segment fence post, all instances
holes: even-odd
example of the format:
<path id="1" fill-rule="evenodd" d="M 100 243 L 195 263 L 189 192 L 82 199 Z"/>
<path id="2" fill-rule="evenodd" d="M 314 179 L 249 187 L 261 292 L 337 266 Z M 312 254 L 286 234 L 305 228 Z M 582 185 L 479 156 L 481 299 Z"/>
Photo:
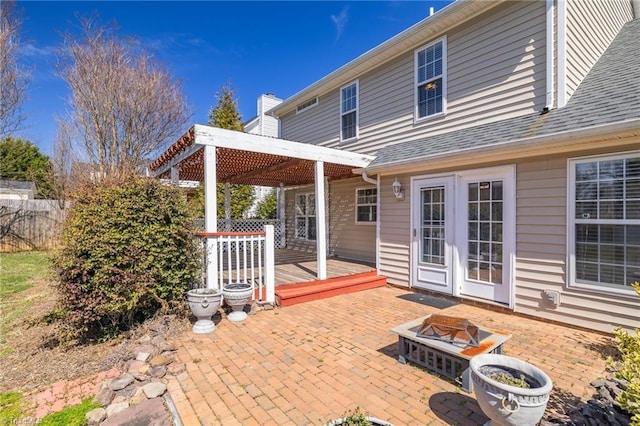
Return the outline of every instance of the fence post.
<path id="1" fill-rule="evenodd" d="M 265 225 L 265 273 L 266 295 L 266 302 L 273 304 L 275 303 L 275 283 L 274 238 L 274 225 Z"/>

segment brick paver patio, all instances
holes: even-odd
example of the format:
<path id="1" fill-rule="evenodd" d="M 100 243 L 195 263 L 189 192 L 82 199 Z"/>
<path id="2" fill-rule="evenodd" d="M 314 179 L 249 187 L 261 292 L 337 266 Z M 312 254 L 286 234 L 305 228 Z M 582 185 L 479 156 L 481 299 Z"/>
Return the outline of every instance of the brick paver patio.
<path id="1" fill-rule="evenodd" d="M 186 334 L 178 338 L 178 359 L 186 365 L 186 371 L 171 379 L 168 385 L 169 392 L 185 425 L 321 425 L 359 406 L 370 415 L 400 425 L 480 425 L 486 421 L 472 394 L 468 394 L 453 384 L 418 367 L 398 363 L 397 336 L 389 331 L 392 327 L 439 310 L 429 298 L 401 289 L 385 287 L 258 313 L 239 324 L 222 319 L 213 335 Z M 605 336 L 468 305 L 459 304 L 443 309 L 442 313 L 469 318 L 477 325 L 510 332 L 514 337 L 505 344 L 505 354 L 518 357 L 542 368 L 554 380 L 554 389 L 548 410 L 564 410 L 570 404 L 590 397 L 593 392 L 588 383 L 604 375 L 605 359 L 614 342 Z"/>

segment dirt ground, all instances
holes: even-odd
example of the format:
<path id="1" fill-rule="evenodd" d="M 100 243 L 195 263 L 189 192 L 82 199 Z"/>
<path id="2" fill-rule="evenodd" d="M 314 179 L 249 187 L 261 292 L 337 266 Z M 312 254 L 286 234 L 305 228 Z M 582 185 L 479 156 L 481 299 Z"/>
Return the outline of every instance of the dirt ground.
<path id="1" fill-rule="evenodd" d="M 106 342 L 67 348 L 60 347 L 55 339 L 54 326 L 47 324 L 43 317 L 55 307 L 56 300 L 54 287 L 47 281 L 35 282 L 32 288 L 16 294 L 4 301 L 0 307 L 0 316 L 9 315 L 18 304 L 26 304 L 22 313 L 3 328 L 0 338 L 0 380 L 0 393 L 13 391 L 28 393 L 60 380 L 67 380 L 89 375 L 122 365 L 140 337 L 152 330 L 159 330 L 167 337 L 178 334 L 190 328 L 191 324 L 187 316 L 167 316 L 155 318 L 146 322 L 117 339 Z"/>

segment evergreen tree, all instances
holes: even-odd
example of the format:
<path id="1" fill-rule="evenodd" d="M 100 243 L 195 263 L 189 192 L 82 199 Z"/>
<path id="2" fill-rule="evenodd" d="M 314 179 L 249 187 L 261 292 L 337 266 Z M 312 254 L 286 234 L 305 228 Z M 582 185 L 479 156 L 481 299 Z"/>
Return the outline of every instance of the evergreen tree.
<path id="1" fill-rule="evenodd" d="M 39 198 L 47 198 L 52 191 L 52 183 L 50 180 L 52 177 L 52 164 L 48 156 L 41 153 L 38 148 L 30 142 L 19 138 L 6 137 L 0 141 L 0 175 L 0 179 L 34 182 L 36 186 Z"/>
<path id="2" fill-rule="evenodd" d="M 267 196 L 259 202 L 257 206 L 256 217 L 262 219 L 275 219 L 277 212 L 277 192 L 275 188 L 272 188 Z"/>
<path id="3" fill-rule="evenodd" d="M 221 92 L 216 95 L 218 102 L 215 108 L 210 111 L 208 125 L 219 128 L 244 132 L 244 128 L 241 116 L 238 110 L 237 100 L 235 96 L 235 91 L 229 83 L 221 88 Z M 238 219 L 243 218 L 245 213 L 251 206 L 255 198 L 254 190 L 251 186 L 234 184 L 230 185 L 231 201 L 231 219 Z M 218 218 L 225 218 L 224 200 L 224 185 L 218 183 L 217 188 L 217 214 Z"/>

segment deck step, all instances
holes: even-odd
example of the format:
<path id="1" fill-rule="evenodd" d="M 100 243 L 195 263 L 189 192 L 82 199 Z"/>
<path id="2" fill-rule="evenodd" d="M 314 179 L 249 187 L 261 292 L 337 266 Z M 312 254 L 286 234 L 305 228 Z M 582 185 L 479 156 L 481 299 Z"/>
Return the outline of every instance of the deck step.
<path id="1" fill-rule="evenodd" d="M 378 275 L 375 270 L 346 276 L 308 282 L 303 282 L 278 286 L 275 287 L 276 303 L 280 306 L 290 306 L 296 304 L 364 290 L 378 287 L 382 287 L 386 285 L 386 277 Z"/>

